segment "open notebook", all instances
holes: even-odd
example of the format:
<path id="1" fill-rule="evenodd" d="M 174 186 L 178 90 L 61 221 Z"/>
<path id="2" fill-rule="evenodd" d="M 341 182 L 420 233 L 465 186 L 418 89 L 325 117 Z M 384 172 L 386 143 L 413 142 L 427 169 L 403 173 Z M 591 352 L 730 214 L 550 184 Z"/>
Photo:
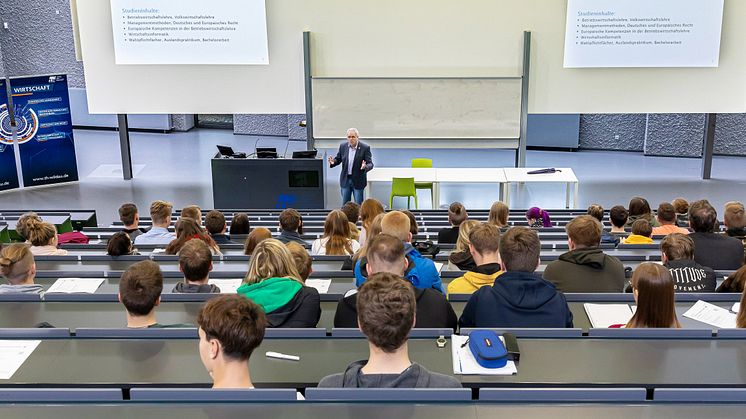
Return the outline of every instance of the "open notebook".
<path id="1" fill-rule="evenodd" d="M 613 325 L 620 324 L 627 324 L 634 313 L 628 304 L 599 304 L 585 303 L 584 307 L 593 328 L 607 328 Z"/>

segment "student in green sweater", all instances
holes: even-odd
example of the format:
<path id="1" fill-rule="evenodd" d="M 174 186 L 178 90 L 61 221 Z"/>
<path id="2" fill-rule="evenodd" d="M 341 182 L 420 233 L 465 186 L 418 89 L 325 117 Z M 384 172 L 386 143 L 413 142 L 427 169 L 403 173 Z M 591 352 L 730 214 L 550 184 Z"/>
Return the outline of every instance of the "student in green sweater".
<path id="1" fill-rule="evenodd" d="M 291 253 L 283 243 L 275 239 L 265 239 L 257 245 L 252 255 L 248 272 L 242 284 L 236 292 L 250 299 L 262 307 L 267 316 L 268 327 L 302 328 L 307 327 L 315 327 L 319 320 L 321 313 L 319 292 L 314 288 L 306 287 L 297 269 Z"/>

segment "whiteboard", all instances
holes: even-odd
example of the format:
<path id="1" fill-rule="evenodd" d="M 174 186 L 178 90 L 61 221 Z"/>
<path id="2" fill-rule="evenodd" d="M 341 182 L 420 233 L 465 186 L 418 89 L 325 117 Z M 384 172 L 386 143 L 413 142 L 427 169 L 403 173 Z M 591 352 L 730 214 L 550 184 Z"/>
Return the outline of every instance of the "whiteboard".
<path id="1" fill-rule="evenodd" d="M 347 128 L 356 127 L 364 139 L 404 139 L 408 138 L 447 139 L 506 139 L 519 137 L 522 81 L 520 77 L 507 78 L 315 78 L 312 85 L 314 137 L 318 139 L 329 138 L 344 138 Z"/>

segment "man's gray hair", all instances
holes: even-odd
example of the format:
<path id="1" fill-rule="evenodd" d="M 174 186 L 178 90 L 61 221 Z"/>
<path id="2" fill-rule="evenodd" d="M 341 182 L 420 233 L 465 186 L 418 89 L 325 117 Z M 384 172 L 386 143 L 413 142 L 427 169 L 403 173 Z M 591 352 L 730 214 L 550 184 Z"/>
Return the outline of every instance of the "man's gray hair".
<path id="1" fill-rule="evenodd" d="M 359 137 L 359 130 L 358 132 L 357 128 L 349 128 L 346 133 L 348 135 L 352 133 L 357 137 Z"/>

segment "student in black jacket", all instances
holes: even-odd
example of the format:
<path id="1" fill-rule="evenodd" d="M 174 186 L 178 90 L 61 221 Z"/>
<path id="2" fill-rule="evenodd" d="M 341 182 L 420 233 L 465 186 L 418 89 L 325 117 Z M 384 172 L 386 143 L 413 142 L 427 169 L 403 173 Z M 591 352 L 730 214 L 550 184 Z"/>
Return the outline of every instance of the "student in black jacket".
<path id="1" fill-rule="evenodd" d="M 368 243 L 366 270 L 369 277 L 375 273 L 386 272 L 405 277 L 407 271 L 414 268 L 414 262 L 406 256 L 405 249 L 403 242 L 397 238 L 386 234 L 378 234 Z M 456 329 L 457 318 L 455 313 L 443 294 L 432 288 L 414 288 L 417 305 L 416 313 L 417 319 L 415 327 L 424 328 L 449 328 Z M 345 297 L 338 303 L 334 321 L 334 327 L 343 328 L 357 328 L 357 293 Z"/>
<path id="2" fill-rule="evenodd" d="M 280 235 L 277 239 L 283 243 L 295 242 L 305 247 L 309 247 L 309 245 L 301 236 L 303 233 L 303 223 L 301 215 L 298 211 L 292 208 L 287 208 L 281 212 L 279 218 L 280 230 Z"/>
<path id="3" fill-rule="evenodd" d="M 455 202 L 450 205 L 448 213 L 448 220 L 452 227 L 443 229 L 438 232 L 438 243 L 453 244 L 457 242 L 459 235 L 459 226 L 468 218 L 468 214 L 462 203 Z"/>
<path id="4" fill-rule="evenodd" d="M 694 255 L 695 261 L 701 265 L 710 267 L 715 270 L 737 270 L 743 265 L 744 257 L 744 248 L 742 242 L 735 238 L 715 233 L 714 231 L 717 220 L 717 212 L 707 200 L 700 200 L 691 204 L 689 210 L 689 217 L 690 227 L 695 231 L 688 236 L 694 241 L 695 250 Z"/>
<path id="5" fill-rule="evenodd" d="M 228 228 L 224 214 L 221 211 L 213 210 L 207 213 L 205 217 L 205 228 L 206 230 L 218 246 L 225 244 L 234 244 L 226 233 Z"/>
<path id="6" fill-rule="evenodd" d="M 504 272 L 493 285 L 480 288 L 469 300 L 459 321 L 459 327 L 560 328 L 573 327 L 573 317 L 563 294 L 557 291 L 554 285 L 534 273 L 540 262 L 539 256 L 541 244 L 536 231 L 523 227 L 512 227 L 501 239 L 499 249 Z"/>
<path id="7" fill-rule="evenodd" d="M 679 233 L 673 233 L 666 236 L 661 242 L 662 259 L 664 266 L 668 268 L 672 278 L 675 292 L 714 292 L 716 288 L 716 275 L 713 269 L 699 264 L 694 260 L 694 243 L 692 239 L 686 235 Z"/>

